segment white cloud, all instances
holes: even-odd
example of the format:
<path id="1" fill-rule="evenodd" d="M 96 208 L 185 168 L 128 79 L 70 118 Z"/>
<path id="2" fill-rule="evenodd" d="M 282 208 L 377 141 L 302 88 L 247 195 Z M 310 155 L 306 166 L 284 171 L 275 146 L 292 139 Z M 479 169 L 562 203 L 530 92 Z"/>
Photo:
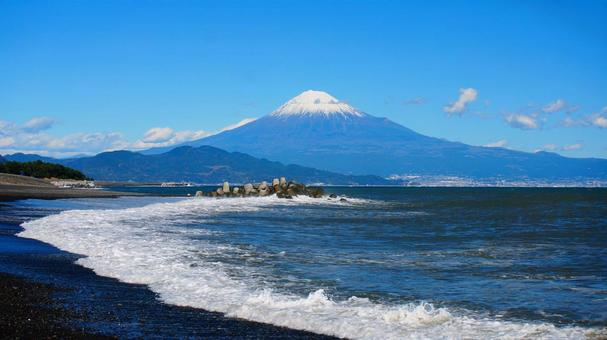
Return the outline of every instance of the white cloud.
<path id="1" fill-rule="evenodd" d="M 597 115 L 591 118 L 591 120 L 592 125 L 593 125 L 600 128 L 607 128 L 607 117 L 605 117 L 601 115 Z"/>
<path id="2" fill-rule="evenodd" d="M 538 121 L 537 115 L 531 114 L 532 115 L 520 114 L 510 114 L 505 117 L 506 122 L 512 127 L 527 130 L 538 129 L 540 125 Z"/>
<path id="3" fill-rule="evenodd" d="M 143 137 L 142 141 L 148 143 L 161 143 L 171 139 L 174 135 L 174 131 L 170 128 L 166 127 L 162 128 L 163 127 L 156 127 L 148 130 Z"/>
<path id="4" fill-rule="evenodd" d="M 19 130 L 15 130 L 10 137 L 4 137 L 0 139 L 0 153 L 12 153 L 16 152 L 33 153 L 37 153 L 52 156 L 61 157 L 81 153 L 97 153 L 102 151 L 119 149 L 129 146 L 120 133 L 113 132 L 107 133 L 76 133 L 60 137 L 56 137 L 45 133 L 30 133 Z"/>
<path id="5" fill-rule="evenodd" d="M 203 131 L 205 130 L 191 131 L 187 130 L 183 131 L 174 131 L 173 129 L 166 127 L 155 127 L 148 130 L 142 139 L 132 143 L 131 148 L 139 150 L 155 147 L 162 147 L 169 146 L 189 141 L 195 140 L 237 128 L 252 122 L 256 120 L 256 118 L 246 118 L 234 124 L 229 125 L 216 131 Z"/>
<path id="6" fill-rule="evenodd" d="M 554 151 L 558 149 L 558 145 L 554 144 L 546 144 L 541 147 L 541 150 L 552 151 Z"/>
<path id="7" fill-rule="evenodd" d="M 232 130 L 250 123 L 257 120 L 257 118 L 246 118 L 237 123 L 229 125 L 221 129 L 216 133 Z"/>
<path id="8" fill-rule="evenodd" d="M 572 144 L 563 146 L 562 150 L 567 151 L 571 151 L 578 150 L 582 148 L 583 148 L 583 144 L 579 143 L 575 143 L 577 144 Z"/>
<path id="9" fill-rule="evenodd" d="M 92 154 L 104 151 L 125 148 L 130 146 L 121 133 L 113 132 L 75 133 L 62 136 L 55 136 L 45 132 L 48 129 L 55 123 L 54 119 L 47 117 L 36 117 L 31 119 L 21 126 L 10 122 L 0 121 L 0 153 L 13 153 L 18 152 L 42 154 L 47 156 L 62 157 L 70 156 L 76 154 Z"/>
<path id="10" fill-rule="evenodd" d="M 464 112 L 469 104 L 470 103 L 476 100 L 478 96 L 478 92 L 473 88 L 461 88 L 459 91 L 459 98 L 455 101 L 447 105 L 442 110 L 450 115 L 455 114 L 460 114 Z"/>
<path id="11" fill-rule="evenodd" d="M 198 139 L 211 135 L 209 132 L 201 130 L 197 131 L 180 131 L 175 133 L 174 136 L 174 140 L 178 142 L 186 141 L 190 140 L 194 140 Z"/>
<path id="12" fill-rule="evenodd" d="M 11 136 L 18 132 L 17 126 L 14 123 L 6 121 L 0 121 L 0 136 Z"/>
<path id="13" fill-rule="evenodd" d="M 13 137 L 4 137 L 0 138 L 0 147 L 5 147 L 10 146 L 14 144 L 15 140 Z"/>
<path id="14" fill-rule="evenodd" d="M 557 99 L 557 100 L 546 105 L 542 108 L 542 111 L 547 113 L 551 113 L 559 111 L 566 107 L 566 103 L 565 101 L 561 99 Z"/>
<path id="15" fill-rule="evenodd" d="M 592 126 L 597 127 L 603 129 L 607 128 L 607 117 L 604 112 L 606 108 L 605 108 L 599 113 L 595 113 L 579 118 L 573 118 L 570 116 L 565 117 L 559 124 L 566 127 L 581 126 L 592 127 Z"/>
<path id="16" fill-rule="evenodd" d="M 508 142 L 507 140 L 503 139 L 498 141 L 484 145 L 486 147 L 496 147 L 501 148 L 507 146 Z"/>
<path id="17" fill-rule="evenodd" d="M 11 128 L 15 125 L 13 123 L 5 121 L 0 121 L 0 134 L 4 134 L 6 129 L 13 129 Z"/>
<path id="18" fill-rule="evenodd" d="M 586 125 L 586 122 L 582 120 L 573 118 L 570 116 L 568 116 L 561 120 L 560 125 L 567 127 L 580 126 Z"/>
<path id="19" fill-rule="evenodd" d="M 115 132 L 103 133 L 98 132 L 94 133 L 77 133 L 68 135 L 59 139 L 55 148 L 61 149 L 66 151 L 71 150 L 79 150 L 85 152 L 93 152 L 115 150 L 128 147 L 128 142 L 126 141 L 121 133 Z"/>
<path id="20" fill-rule="evenodd" d="M 34 117 L 25 123 L 22 127 L 23 130 L 29 132 L 33 133 L 49 129 L 55 122 L 56 121 L 51 118 L 47 117 Z"/>
<path id="21" fill-rule="evenodd" d="M 42 130 L 50 128 L 55 121 L 51 118 L 37 117 L 20 126 L 8 121 L 0 121 L 0 154 L 20 152 L 41 154 L 46 156 L 61 157 L 67 157 L 79 154 L 95 154 L 101 152 L 122 149 L 130 149 L 139 150 L 148 148 L 173 145 L 198 139 L 242 126 L 257 119 L 248 118 L 213 132 L 201 130 L 192 131 L 188 130 L 176 131 L 168 127 L 154 127 L 146 131 L 142 138 L 134 142 L 127 141 L 122 134 L 118 132 L 75 133 L 59 137 L 47 133 Z"/>
<path id="22" fill-rule="evenodd" d="M 535 152 L 542 151 L 572 151 L 579 150 L 583 148 L 583 144 L 581 143 L 577 143 L 573 144 L 565 145 L 561 147 L 559 145 L 555 144 L 547 144 L 543 145 L 540 149 L 535 150 Z"/>
<path id="23" fill-rule="evenodd" d="M 137 141 L 130 145 L 130 148 L 139 149 L 139 150 L 148 148 L 169 146 L 188 141 L 194 140 L 211 135 L 211 133 L 203 130 L 193 131 L 174 131 L 170 128 L 162 128 L 156 127 L 148 130 L 142 139 Z"/>
<path id="24" fill-rule="evenodd" d="M 607 129 L 607 106 L 602 108 L 599 112 L 592 113 L 584 116 L 573 117 L 568 111 L 565 118 L 560 121 L 560 125 L 566 127 L 582 126 L 585 127 L 597 127 L 603 129 Z"/>

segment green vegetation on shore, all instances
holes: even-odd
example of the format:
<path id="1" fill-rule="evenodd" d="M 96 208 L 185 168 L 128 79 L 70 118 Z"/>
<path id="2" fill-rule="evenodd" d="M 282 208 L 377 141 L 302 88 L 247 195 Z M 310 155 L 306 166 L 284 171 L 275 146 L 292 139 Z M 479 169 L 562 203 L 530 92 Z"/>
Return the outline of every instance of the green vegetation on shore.
<path id="1" fill-rule="evenodd" d="M 41 178 L 73 179 L 74 180 L 89 180 L 89 178 L 79 171 L 62 165 L 39 161 L 23 162 L 7 161 L 9 162 L 0 163 L 0 173 L 4 173 Z"/>

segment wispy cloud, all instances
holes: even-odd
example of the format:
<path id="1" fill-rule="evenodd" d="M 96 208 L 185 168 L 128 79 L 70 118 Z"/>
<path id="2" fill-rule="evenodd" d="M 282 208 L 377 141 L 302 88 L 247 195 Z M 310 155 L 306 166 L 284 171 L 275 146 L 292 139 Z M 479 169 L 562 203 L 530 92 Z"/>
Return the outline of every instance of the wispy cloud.
<path id="1" fill-rule="evenodd" d="M 603 129 L 607 129 L 607 107 L 603 107 L 599 112 L 592 113 L 588 115 L 582 117 L 576 118 L 569 114 L 559 122 L 560 125 L 566 127 L 582 126 L 589 127 L 595 127 Z"/>
<path id="2" fill-rule="evenodd" d="M 15 143 L 15 139 L 12 137 L 4 137 L 0 138 L 0 147 L 7 147 L 12 145 Z"/>
<path id="3" fill-rule="evenodd" d="M 148 143 L 161 143 L 171 139 L 174 135 L 174 131 L 170 128 L 166 127 L 156 127 L 148 130 L 144 135 L 142 141 Z"/>
<path id="4" fill-rule="evenodd" d="M 530 130 L 539 129 L 541 122 L 537 114 L 521 114 L 515 113 L 517 114 L 510 114 L 505 116 L 505 120 L 510 126 L 521 129 L 526 130 Z"/>
<path id="5" fill-rule="evenodd" d="M 4 130 L 4 134 L 8 134 L 0 139 L 0 153 L 12 153 L 17 152 L 34 153 L 40 153 L 46 155 L 51 155 L 60 157 L 72 155 L 78 153 L 93 153 L 105 150 L 116 149 L 127 147 L 128 144 L 120 133 L 114 132 L 105 133 L 101 132 L 91 133 L 76 133 L 58 137 L 52 135 L 44 132 L 28 132 L 21 127 L 14 125 L 11 131 Z"/>
<path id="6" fill-rule="evenodd" d="M 457 100 L 443 107 L 443 111 L 447 113 L 450 116 L 454 114 L 461 115 L 466 109 L 469 104 L 477 99 L 478 93 L 476 89 L 472 88 L 461 88 L 459 91 L 459 96 Z"/>
<path id="7" fill-rule="evenodd" d="M 592 125 L 593 125 L 600 128 L 607 128 L 607 118 L 606 116 L 601 114 L 598 114 L 591 118 Z"/>
<path id="8" fill-rule="evenodd" d="M 572 117 L 568 115 L 560 121 L 559 125 L 566 127 L 582 126 L 587 125 L 587 122 L 581 119 L 577 119 Z"/>
<path id="9" fill-rule="evenodd" d="M 44 117 L 36 117 L 21 125 L 6 121 L 0 121 L 0 154 L 6 154 L 18 152 L 31 153 L 57 157 L 67 157 L 79 154 L 95 154 L 101 152 L 122 149 L 138 150 L 162 146 L 169 146 L 205 137 L 242 126 L 256 120 L 252 118 L 248 118 L 215 131 L 191 130 L 176 131 L 168 127 L 154 127 L 147 130 L 143 137 L 133 142 L 128 141 L 121 132 L 111 132 L 75 133 L 62 136 L 55 136 L 46 132 L 56 122 L 52 118 Z"/>
<path id="10" fill-rule="evenodd" d="M 496 148 L 494 147 L 502 148 L 507 146 L 508 145 L 508 141 L 505 139 L 503 139 L 498 141 L 484 145 L 485 147 L 489 147 Z"/>
<path id="11" fill-rule="evenodd" d="M 554 151 L 559 149 L 558 145 L 554 144 L 544 144 L 542 147 L 534 151 Z"/>
<path id="12" fill-rule="evenodd" d="M 576 144 L 571 144 L 563 146 L 562 150 L 565 151 L 571 151 L 578 150 L 583 148 L 583 144 L 579 143 L 574 143 Z"/>
<path id="13" fill-rule="evenodd" d="M 155 127 L 150 129 L 145 133 L 143 138 L 133 143 L 129 148 L 138 149 L 145 149 L 155 147 L 160 147 L 169 146 L 185 142 L 202 138 L 213 134 L 212 133 L 204 130 L 192 131 L 174 131 L 173 129 L 166 127 Z"/>
<path id="14" fill-rule="evenodd" d="M 77 133 L 68 135 L 64 137 L 51 139 L 46 145 L 50 148 L 68 151 L 76 151 L 80 149 L 83 152 L 89 153 L 104 150 L 112 150 L 121 149 L 128 146 L 128 142 L 125 141 L 122 133 L 116 132 L 96 132 L 92 133 Z"/>
<path id="15" fill-rule="evenodd" d="M 55 124 L 55 120 L 51 118 L 47 117 L 35 117 L 26 122 L 22 127 L 22 129 L 28 132 L 32 132 L 33 133 L 49 129 Z"/>
<path id="16" fill-rule="evenodd" d="M 419 105 L 424 104 L 426 103 L 426 99 L 423 97 L 413 97 L 415 98 L 410 98 L 403 101 L 403 105 Z"/>
<path id="17" fill-rule="evenodd" d="M 235 129 L 250 123 L 257 120 L 257 118 L 245 118 L 237 123 L 229 125 L 219 130 L 217 133 Z"/>
<path id="18" fill-rule="evenodd" d="M 565 112 L 565 113 L 570 114 L 574 113 L 580 110 L 580 105 L 570 105 L 566 107 Z"/>
<path id="19" fill-rule="evenodd" d="M 250 123 L 256 120 L 258 118 L 246 118 L 236 123 L 224 127 L 216 131 L 207 131 L 203 130 L 191 131 L 187 130 L 183 131 L 175 131 L 168 127 L 155 127 L 150 129 L 145 133 L 143 138 L 132 144 L 132 148 L 137 149 L 144 149 L 154 147 L 160 147 L 169 146 L 210 136 L 226 131 L 232 130 Z"/>
<path id="20" fill-rule="evenodd" d="M 584 145 L 581 143 L 576 143 L 572 144 L 568 144 L 563 146 L 562 147 L 556 144 L 546 144 L 539 148 L 535 150 L 535 152 L 544 151 L 574 151 L 582 149 Z"/>
<path id="21" fill-rule="evenodd" d="M 565 108 L 567 104 L 566 103 L 563 99 L 558 99 L 546 105 L 542 108 L 542 111 L 546 113 L 551 113 L 559 111 Z"/>

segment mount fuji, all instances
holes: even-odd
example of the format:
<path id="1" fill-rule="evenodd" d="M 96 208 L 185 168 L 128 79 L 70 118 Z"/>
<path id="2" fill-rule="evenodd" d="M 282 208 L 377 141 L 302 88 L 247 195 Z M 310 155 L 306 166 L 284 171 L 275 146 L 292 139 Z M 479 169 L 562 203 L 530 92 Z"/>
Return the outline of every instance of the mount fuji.
<path id="1" fill-rule="evenodd" d="M 231 151 L 243 152 L 251 155 L 289 164 L 297 164 L 347 174 L 371 174 L 385 176 L 396 174 L 460 176 L 475 178 L 534 179 L 563 179 L 590 178 L 607 179 L 607 160 L 590 158 L 584 159 L 567 158 L 554 153 L 545 152 L 529 153 L 500 148 L 473 146 L 423 135 L 385 118 L 376 117 L 358 110 L 347 103 L 340 101 L 326 92 L 309 90 L 304 92 L 290 100 L 270 114 L 240 127 L 194 141 L 182 144 L 192 146 L 208 145 Z M 149 149 L 146 153 L 166 152 L 166 148 Z"/>

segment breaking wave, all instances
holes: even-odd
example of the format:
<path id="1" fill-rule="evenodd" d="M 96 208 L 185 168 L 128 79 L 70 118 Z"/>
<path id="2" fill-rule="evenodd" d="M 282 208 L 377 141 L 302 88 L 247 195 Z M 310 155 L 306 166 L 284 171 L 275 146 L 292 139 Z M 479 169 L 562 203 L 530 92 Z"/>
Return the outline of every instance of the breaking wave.
<path id="1" fill-rule="evenodd" d="M 19 236 L 37 239 L 51 244 L 63 250 L 83 255 L 76 263 L 93 270 L 99 275 L 115 278 L 123 282 L 146 285 L 166 303 L 220 312 L 228 316 L 342 337 L 367 339 L 418 338 L 579 338 L 602 336 L 582 327 L 557 327 L 548 323 L 528 323 L 494 319 L 469 312 L 436 307 L 432 304 L 424 302 L 396 305 L 384 304 L 353 296 L 347 299 L 333 299 L 322 289 L 311 289 L 307 296 L 290 293 L 266 283 L 257 268 L 217 259 L 239 253 L 235 246 L 210 241 L 203 236 L 214 233 L 208 229 L 192 227 L 192 223 L 221 218 L 221 213 L 230 212 L 245 213 L 287 205 L 309 205 L 322 206 L 368 204 L 363 200 L 351 200 L 344 202 L 302 198 L 285 200 L 267 197 L 239 199 L 192 199 L 169 203 L 158 203 L 136 208 L 101 210 L 71 210 L 25 223 Z"/>

